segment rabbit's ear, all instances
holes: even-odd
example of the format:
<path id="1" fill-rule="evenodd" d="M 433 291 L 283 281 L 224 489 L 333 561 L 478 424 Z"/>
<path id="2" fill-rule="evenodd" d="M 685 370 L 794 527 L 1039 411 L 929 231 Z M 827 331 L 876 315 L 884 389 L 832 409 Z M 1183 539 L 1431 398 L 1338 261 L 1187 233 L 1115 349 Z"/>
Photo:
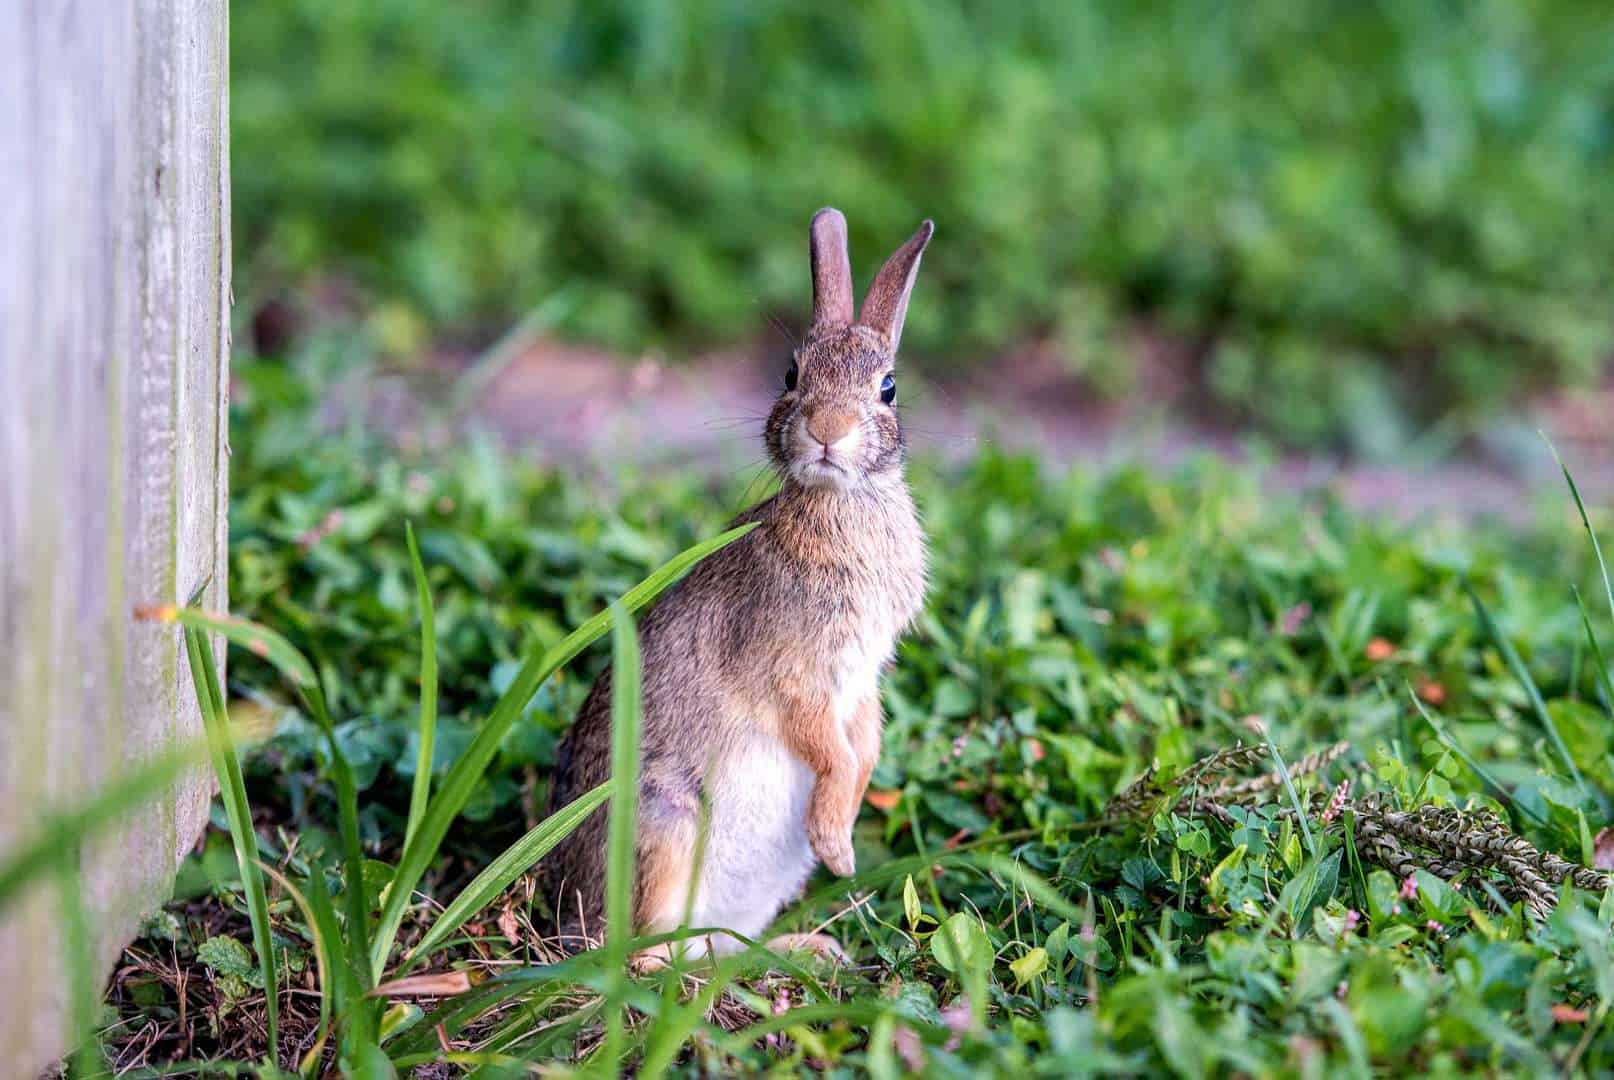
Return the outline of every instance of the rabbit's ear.
<path id="1" fill-rule="evenodd" d="M 884 340 L 891 354 L 895 354 L 899 343 L 910 297 L 922 255 L 934 231 L 933 221 L 926 219 L 915 234 L 894 253 L 877 274 L 864 300 L 859 323 L 878 333 Z"/>
<path id="2" fill-rule="evenodd" d="M 834 208 L 823 208 L 813 217 L 810 232 L 811 269 L 813 282 L 813 318 L 809 336 L 816 337 L 828 331 L 844 328 L 852 323 L 854 316 L 854 305 L 846 222 L 844 216 Z"/>

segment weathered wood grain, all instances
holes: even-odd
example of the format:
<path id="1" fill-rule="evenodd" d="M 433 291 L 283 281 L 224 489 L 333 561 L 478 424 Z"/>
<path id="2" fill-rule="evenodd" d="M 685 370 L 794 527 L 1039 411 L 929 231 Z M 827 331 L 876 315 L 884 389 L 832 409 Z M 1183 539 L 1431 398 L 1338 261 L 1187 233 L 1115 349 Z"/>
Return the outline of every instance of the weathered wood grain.
<path id="1" fill-rule="evenodd" d="M 225 607 L 229 247 L 227 6 L 225 0 L 10 0 L 0 4 L 0 851 L 37 826 L 41 810 L 92 789 L 100 778 L 200 724 L 176 631 L 131 619 L 134 604 L 181 600 L 209 577 L 208 605 Z M 86 851 L 83 862 L 99 957 L 108 965 L 142 916 L 164 898 L 178 860 L 204 823 L 210 786 L 200 774 L 182 783 L 171 799 Z M 0 1010 L 0 1076 L 29 1076 L 62 1049 L 64 993 L 52 895 L 44 891 L 0 922 L 0 984 L 26 995 Z"/>

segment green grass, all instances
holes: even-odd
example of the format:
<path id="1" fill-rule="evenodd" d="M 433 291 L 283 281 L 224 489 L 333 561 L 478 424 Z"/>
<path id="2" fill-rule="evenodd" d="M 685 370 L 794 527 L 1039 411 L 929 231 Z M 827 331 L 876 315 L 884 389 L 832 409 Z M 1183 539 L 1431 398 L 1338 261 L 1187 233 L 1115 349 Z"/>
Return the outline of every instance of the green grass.
<path id="1" fill-rule="evenodd" d="M 799 323 L 806 313 L 805 224 L 815 208 L 832 203 L 848 212 L 860 281 L 927 215 L 939 225 L 904 341 L 912 360 L 958 358 L 1045 336 L 1101 391 L 1121 393 L 1133 378 L 1138 352 L 1126 345 L 1139 318 L 1181 345 L 1215 401 L 1295 441 L 1347 440 L 1380 450 L 1435 413 L 1466 419 L 1541 383 L 1590 377 L 1609 357 L 1607 260 L 1614 234 L 1602 188 L 1614 158 L 1610 10 L 1587 0 L 1418 4 L 1267 0 L 1211 10 L 1185 0 L 1126 5 L 878 1 L 850 16 L 801 0 L 730 3 L 479 3 L 464 11 L 423 0 L 346 5 L 292 0 L 238 5 L 232 16 L 232 116 L 239 289 L 278 299 L 288 283 L 348 277 L 378 302 L 363 308 L 389 348 L 415 350 L 431 330 L 493 334 L 544 304 L 561 333 L 634 351 L 758 338 L 770 312 Z"/>
<path id="2" fill-rule="evenodd" d="M 489 1076 L 533 1062 L 599 1072 L 636 1060 L 645 1075 L 817 1070 L 895 1077 L 917 1061 L 932 1075 L 1225 1074 L 1603 1072 L 1614 1066 L 1612 895 L 1568 892 L 1543 921 L 1502 895 L 1522 876 L 1466 863 L 1451 883 L 1432 854 L 1403 876 L 1376 862 L 1368 829 L 1375 814 L 1427 805 L 1585 862 L 1614 810 L 1614 761 L 1602 645 L 1614 637 L 1608 613 L 1575 603 L 1607 588 L 1587 534 L 1613 525 L 1606 507 L 1585 506 L 1585 530 L 1564 490 L 1547 525 L 1518 534 L 1450 521 L 1403 528 L 1351 515 L 1328 497 L 1274 497 L 1254 475 L 1203 462 L 1174 473 L 1052 474 L 1028 460 L 989 453 L 945 476 L 919 461 L 912 472 L 935 555 L 933 593 L 887 684 L 885 748 L 856 835 L 860 877 L 815 880 L 779 928 L 829 927 L 856 960 L 845 970 L 745 954 L 716 968 L 624 978 L 620 944 L 558 963 L 530 933 L 548 914 L 511 871 L 541 855 L 543 793 L 556 742 L 607 654 L 583 646 L 615 625 L 619 662 L 633 642 L 611 602 L 642 603 L 654 568 L 720 531 L 745 485 L 684 475 L 585 479 L 521 464 L 474 444 L 441 455 L 389 450 L 352 433 L 309 439 L 311 391 L 283 368 L 243 364 L 234 403 L 233 604 L 286 636 L 177 611 L 174 617 L 230 635 L 233 708 L 273 720 L 276 733 L 244 756 L 243 776 L 269 878 L 268 931 L 284 975 L 280 1027 L 314 1069 L 322 1051 L 360 1066 L 447 1064 Z M 253 940 L 238 864 L 220 833 L 183 873 L 179 899 L 130 954 L 114 993 L 113 1046 L 149 1045 L 151 1058 L 216 1056 L 263 1017 L 264 972 L 247 969 L 227 1009 L 221 937 Z M 422 606 L 435 608 L 439 708 L 432 754 L 419 753 Z M 460 973 L 457 995 L 389 1003 L 365 995 L 378 981 L 425 973 Z M 632 681 L 624 681 L 613 760 L 634 760 Z M 1260 794 L 1239 800 L 1217 784 L 1282 762 Z M 405 844 L 420 761 L 432 764 L 431 800 Z M 1344 778 L 1353 784 L 1343 813 L 1324 815 L 1321 799 Z M 1193 764 L 1242 742 L 1251 763 Z M 1344 738 L 1351 750 L 1317 770 L 1310 755 Z M 426 589 L 419 589 L 405 522 L 413 522 Z M 1153 765 L 1136 798 L 1111 801 Z"/>

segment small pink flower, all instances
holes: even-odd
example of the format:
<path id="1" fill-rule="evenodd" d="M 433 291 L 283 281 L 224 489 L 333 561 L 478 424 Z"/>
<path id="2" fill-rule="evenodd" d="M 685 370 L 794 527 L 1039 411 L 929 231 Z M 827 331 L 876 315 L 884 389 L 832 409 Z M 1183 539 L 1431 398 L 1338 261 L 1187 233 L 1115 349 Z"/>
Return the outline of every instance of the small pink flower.
<path id="1" fill-rule="evenodd" d="M 946 1027 L 955 1032 L 967 1032 L 973 1027 L 973 1018 L 968 997 L 960 996 L 940 1011 L 940 1017 Z"/>
<path id="2" fill-rule="evenodd" d="M 973 1025 L 973 1018 L 968 997 L 960 996 L 947 1006 L 940 1010 L 940 1019 L 949 1030 L 960 1034 L 970 1031 Z M 959 1034 L 953 1034 L 944 1045 L 944 1050 L 951 1051 L 957 1049 L 961 1042 Z"/>
<path id="3" fill-rule="evenodd" d="M 1431 919 L 1426 922 L 1426 928 L 1430 933 L 1439 933 L 1443 928 L 1442 924 L 1435 920 Z"/>
<path id="4" fill-rule="evenodd" d="M 771 1011 L 774 1016 L 782 1015 L 790 1009 L 791 1005 L 789 995 L 786 990 L 781 989 L 771 1003 Z M 765 1045 L 773 1049 L 780 1049 L 783 1045 L 783 1038 L 777 1033 L 769 1033 L 764 1038 Z"/>
<path id="5" fill-rule="evenodd" d="M 1279 634 L 1285 637 L 1292 637 L 1297 634 L 1305 622 L 1313 613 L 1312 606 L 1305 601 L 1287 610 L 1280 619 Z"/>
<path id="6" fill-rule="evenodd" d="M 1416 899 L 1418 895 L 1418 886 L 1414 875 L 1410 874 L 1401 883 L 1399 895 L 1402 899 L 1412 900 Z"/>
<path id="7" fill-rule="evenodd" d="M 1327 806 L 1321 816 L 1323 823 L 1331 822 L 1340 816 L 1350 789 L 1350 781 L 1348 777 L 1341 782 L 1335 790 Z"/>
<path id="8" fill-rule="evenodd" d="M 327 513 L 321 521 L 298 536 L 296 541 L 300 548 L 307 551 L 337 530 L 343 522 L 343 512 L 339 509 L 333 509 Z"/>
<path id="9" fill-rule="evenodd" d="M 895 1029 L 893 1040 L 897 1052 L 911 1071 L 918 1073 L 923 1071 L 925 1061 L 921 1042 L 917 1034 L 910 1028 L 900 1026 Z"/>
<path id="10" fill-rule="evenodd" d="M 1336 985 L 1335 992 L 1336 999 L 1344 1001 L 1349 991 L 1348 981 L 1342 980 Z"/>
<path id="11" fill-rule="evenodd" d="M 1346 932 L 1354 932 L 1360 924 L 1361 920 L 1360 914 L 1356 909 L 1351 909 L 1346 912 L 1344 923 Z"/>
<path id="12" fill-rule="evenodd" d="M 959 735 L 952 741 L 952 756 L 959 759 L 963 754 L 965 746 L 965 736 Z"/>

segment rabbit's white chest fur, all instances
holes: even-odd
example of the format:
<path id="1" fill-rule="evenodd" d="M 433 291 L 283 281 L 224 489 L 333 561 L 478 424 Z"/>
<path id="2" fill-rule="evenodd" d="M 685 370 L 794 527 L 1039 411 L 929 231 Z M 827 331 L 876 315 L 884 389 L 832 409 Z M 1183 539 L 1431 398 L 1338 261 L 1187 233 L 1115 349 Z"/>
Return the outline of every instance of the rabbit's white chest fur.
<path id="1" fill-rule="evenodd" d="M 734 749 L 724 767 L 725 776 L 744 777 L 744 782 L 714 788 L 706 857 L 690 925 L 730 927 L 752 938 L 761 933 L 810 876 L 817 862 L 806 832 L 807 807 L 816 780 L 812 770 L 772 733 L 752 726 L 753 735 Z M 835 721 L 843 726 L 860 703 L 877 694 L 880 671 L 891 654 L 898 629 L 894 618 L 862 620 L 827 661 L 825 674 L 832 684 Z M 723 952 L 738 946 L 733 940 L 713 942 L 713 948 Z"/>
<path id="2" fill-rule="evenodd" d="M 728 927 L 753 938 L 760 934 L 811 873 L 817 861 L 804 830 L 807 807 L 815 779 L 811 770 L 775 739 L 759 735 L 733 751 L 725 765 L 746 782 L 719 786 L 713 790 L 708 842 L 690 925 Z M 712 942 L 715 951 L 731 951 L 739 946 L 732 938 Z"/>
<path id="3" fill-rule="evenodd" d="M 883 618 L 866 618 L 855 628 L 830 664 L 830 678 L 833 689 L 833 709 L 837 722 L 844 725 L 860 703 L 877 694 L 880 672 L 892 655 L 898 630 L 895 617 Z"/>

